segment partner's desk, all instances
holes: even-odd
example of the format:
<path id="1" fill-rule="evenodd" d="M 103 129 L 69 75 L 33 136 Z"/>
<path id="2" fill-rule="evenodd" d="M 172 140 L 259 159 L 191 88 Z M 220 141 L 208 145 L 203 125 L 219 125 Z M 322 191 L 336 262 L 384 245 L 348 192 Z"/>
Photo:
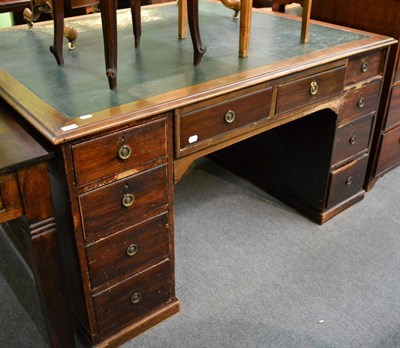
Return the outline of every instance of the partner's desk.
<path id="1" fill-rule="evenodd" d="M 57 224 L 73 322 L 82 339 L 94 347 L 118 345 L 179 311 L 174 284 L 174 225 L 173 198 L 174 186 L 195 159 L 210 154 L 317 222 L 322 223 L 363 198 L 363 188 L 370 142 L 388 49 L 396 41 L 382 36 L 316 23 L 310 26 L 310 43 L 299 43 L 300 21 L 262 12 L 254 12 L 250 54 L 246 59 L 237 58 L 238 23 L 231 20 L 229 11 L 215 3 L 202 3 L 200 15 L 203 40 L 209 47 L 200 67 L 193 67 L 190 40 L 178 41 L 176 33 L 177 10 L 175 5 L 157 6 L 143 10 L 144 17 L 142 47 L 133 49 L 129 12 L 119 12 L 119 87 L 111 92 L 104 77 L 100 20 L 97 15 L 72 20 L 71 25 L 80 31 L 78 48 L 65 56 L 65 66 L 57 67 L 47 49 L 52 40 L 52 24 L 37 25 L 30 31 L 23 27 L 0 31 L 1 65 L 1 95 L 9 110 L 14 109 L 32 135 L 54 153 L 55 159 L 49 162 Z"/>

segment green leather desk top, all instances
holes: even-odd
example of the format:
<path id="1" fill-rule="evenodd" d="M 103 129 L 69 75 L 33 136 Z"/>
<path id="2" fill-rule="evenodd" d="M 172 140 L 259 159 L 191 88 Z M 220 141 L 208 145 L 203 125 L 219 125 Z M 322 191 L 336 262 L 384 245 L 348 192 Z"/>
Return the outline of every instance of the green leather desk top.
<path id="1" fill-rule="evenodd" d="M 180 41 L 177 36 L 177 5 L 173 4 L 160 6 L 142 7 L 142 36 L 140 49 L 134 48 L 130 10 L 121 10 L 118 14 L 118 61 L 117 90 L 109 91 L 105 70 L 100 14 L 70 19 L 67 23 L 77 29 L 79 34 L 76 50 L 70 51 L 64 46 L 65 66 L 58 66 L 49 50 L 53 37 L 52 22 L 35 24 L 31 30 L 24 26 L 0 30 L 0 61 L 1 95 L 13 98 L 13 92 L 7 91 L 3 83 L 7 77 L 17 81 L 35 96 L 60 114 L 58 123 L 45 125 L 54 138 L 66 132 L 75 119 L 87 115 L 91 115 L 123 105 L 130 104 L 129 112 L 147 108 L 179 96 L 181 106 L 211 86 L 215 89 L 239 80 L 243 77 L 247 79 L 271 72 L 277 63 L 287 60 L 290 65 L 295 57 L 304 64 L 306 57 L 313 57 L 313 64 L 329 59 L 330 49 L 367 39 L 368 34 L 311 23 L 309 43 L 303 44 L 299 42 L 301 21 L 254 10 L 251 34 L 249 58 L 238 58 L 239 20 L 232 19 L 233 12 L 218 3 L 200 2 L 200 27 L 203 43 L 208 47 L 200 66 L 192 66 L 193 52 L 190 37 Z M 88 125 L 96 122 L 95 117 L 89 117 Z M 33 115 L 39 122 L 46 123 L 40 120 L 40 115 Z M 296 72 L 296 64 L 291 69 Z M 99 120 L 107 117 L 102 115 Z M 30 108 L 24 105 L 25 110 Z M 177 94 L 179 90 L 185 91 Z"/>

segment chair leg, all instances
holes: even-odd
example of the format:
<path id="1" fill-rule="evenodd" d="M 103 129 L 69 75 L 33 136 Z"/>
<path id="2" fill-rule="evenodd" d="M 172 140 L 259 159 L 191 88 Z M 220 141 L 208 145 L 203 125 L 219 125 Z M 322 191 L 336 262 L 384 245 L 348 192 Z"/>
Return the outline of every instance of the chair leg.
<path id="1" fill-rule="evenodd" d="M 239 49 L 239 57 L 247 57 L 248 55 L 250 40 L 251 19 L 252 13 L 252 0 L 242 0 L 241 3 L 240 26 Z"/>
<path id="2" fill-rule="evenodd" d="M 64 29 L 64 4 L 63 0 L 52 0 L 52 13 L 54 25 L 54 37 L 53 46 L 50 46 L 50 50 L 54 55 L 56 60 L 59 65 L 63 65 L 64 63 L 62 48 L 63 43 Z"/>
<path id="3" fill-rule="evenodd" d="M 116 1 L 112 0 L 100 0 L 101 14 L 103 35 L 104 47 L 106 70 L 106 75 L 108 79 L 110 89 L 116 89 L 117 62 L 117 30 L 116 7 Z"/>
<path id="4" fill-rule="evenodd" d="M 133 31 L 135 43 L 135 47 L 139 47 L 140 46 L 141 30 L 141 1 L 139 0 L 130 0 L 131 14 L 132 17 Z"/>
<path id="5" fill-rule="evenodd" d="M 188 15 L 187 4 L 187 0 L 178 0 L 179 11 L 178 12 L 178 35 L 179 39 L 185 39 L 187 36 Z"/>
<path id="6" fill-rule="evenodd" d="M 196 65 L 200 64 L 202 57 L 206 51 L 206 47 L 202 43 L 200 35 L 199 27 L 198 14 L 198 0 L 187 0 L 188 17 L 189 27 L 193 46 L 194 52 L 194 57 L 193 64 Z"/>
<path id="7" fill-rule="evenodd" d="M 303 44 L 309 41 L 309 24 L 311 12 L 312 2 L 312 0 L 304 0 L 303 3 L 302 28 L 301 26 L 301 36 L 300 40 Z"/>

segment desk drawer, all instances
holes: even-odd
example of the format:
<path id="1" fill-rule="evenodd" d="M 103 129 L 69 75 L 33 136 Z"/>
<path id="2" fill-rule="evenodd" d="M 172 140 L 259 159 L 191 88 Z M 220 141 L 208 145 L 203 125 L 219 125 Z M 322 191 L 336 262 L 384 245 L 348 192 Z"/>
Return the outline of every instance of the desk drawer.
<path id="1" fill-rule="evenodd" d="M 369 114 L 352 122 L 341 127 L 336 130 L 335 141 L 332 158 L 332 163 L 334 164 L 356 155 L 356 154 L 368 149 L 371 132 L 372 123 L 373 119 L 373 114 Z"/>
<path id="2" fill-rule="evenodd" d="M 88 246 L 86 252 L 89 268 L 89 274 L 92 288 L 96 288 L 103 283 L 111 280 L 119 276 L 125 276 L 135 270 L 137 267 L 145 265 L 149 266 L 165 259 L 169 254 L 169 221 L 168 214 L 166 213 L 131 228 L 129 228 Z"/>
<path id="3" fill-rule="evenodd" d="M 166 120 L 164 118 L 124 130 L 79 144 L 73 146 L 72 149 L 75 166 L 77 185 L 81 186 L 102 178 L 134 168 L 134 167 L 166 156 Z"/>
<path id="4" fill-rule="evenodd" d="M 103 339 L 115 332 L 131 324 L 136 320 L 146 316 L 163 304 L 168 302 L 172 296 L 171 265 L 169 259 L 150 269 L 126 280 L 115 286 L 109 288 L 98 294 L 93 297 L 94 309 L 97 320 L 97 327 L 99 332 L 99 336 Z"/>
<path id="5" fill-rule="evenodd" d="M 400 123 L 400 85 L 396 85 L 398 86 L 393 87 L 390 100 L 385 129 L 389 129 L 395 125 Z"/>
<path id="6" fill-rule="evenodd" d="M 103 237 L 112 233 L 136 224 L 149 218 L 166 210 L 168 202 L 167 179 L 167 166 L 163 165 L 126 178 L 113 183 L 80 195 L 79 199 L 85 238 L 89 238 L 98 235 Z"/>
<path id="7" fill-rule="evenodd" d="M 336 170 L 331 173 L 331 179 L 328 199 L 327 202 L 327 208 L 333 207 L 335 205 L 349 198 L 362 190 L 363 185 L 365 177 L 366 169 L 368 161 L 368 156 L 366 153 L 365 155 Z"/>
<path id="8" fill-rule="evenodd" d="M 280 114 L 318 101 L 327 98 L 332 97 L 342 92 L 344 86 L 345 72 L 346 70 L 344 66 L 343 66 L 298 80 L 278 86 L 278 94 L 277 99 L 276 114 Z"/>
<path id="9" fill-rule="evenodd" d="M 389 169 L 399 164 L 400 164 L 400 126 L 388 132 L 383 136 L 381 148 L 380 155 L 376 171 L 376 175 L 383 173 Z"/>
<path id="10" fill-rule="evenodd" d="M 207 104 L 203 103 L 199 103 L 194 105 L 189 108 L 184 108 L 180 110 L 179 120 L 180 128 L 179 135 L 180 149 L 195 145 L 205 140 L 222 135 L 233 130 L 244 126 L 268 117 L 270 112 L 272 93 L 272 88 L 265 88 L 261 89 L 258 87 L 245 90 L 245 94 L 231 93 L 223 97 L 215 98 Z"/>
<path id="11" fill-rule="evenodd" d="M 341 124 L 349 122 L 359 117 L 376 111 L 378 106 L 379 97 L 380 81 L 377 80 L 360 88 L 352 89 L 346 92 L 343 103 L 341 107 L 340 114 L 340 122 Z"/>
<path id="12" fill-rule="evenodd" d="M 349 59 L 348 64 L 346 79 L 346 85 L 352 84 L 360 81 L 365 80 L 377 75 L 382 75 L 384 64 L 385 57 L 384 56 L 384 51 L 374 51 L 367 54 L 360 55 Z"/>

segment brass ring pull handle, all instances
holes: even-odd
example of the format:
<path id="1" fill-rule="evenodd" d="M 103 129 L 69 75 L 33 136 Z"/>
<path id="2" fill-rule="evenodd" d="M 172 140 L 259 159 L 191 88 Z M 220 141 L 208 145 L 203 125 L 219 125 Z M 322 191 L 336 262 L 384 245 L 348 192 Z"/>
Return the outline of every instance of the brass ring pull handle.
<path id="1" fill-rule="evenodd" d="M 349 142 L 352 146 L 353 145 L 356 144 L 357 138 L 358 137 L 354 134 L 350 137 Z"/>
<path id="2" fill-rule="evenodd" d="M 361 97 L 361 99 L 360 97 L 357 103 L 357 105 L 359 108 L 363 108 L 365 105 L 365 98 Z"/>
<path id="3" fill-rule="evenodd" d="M 309 93 L 313 96 L 315 96 L 318 92 L 319 86 L 318 88 L 318 83 L 316 81 L 312 81 L 310 85 Z"/>
<path id="4" fill-rule="evenodd" d="M 136 244 L 131 244 L 131 246 L 130 244 L 126 250 L 126 253 L 128 257 L 132 257 L 133 256 L 138 252 L 139 248 Z"/>
<path id="5" fill-rule="evenodd" d="M 118 152 L 118 156 L 121 160 L 125 160 L 129 158 L 132 152 L 131 148 L 127 145 L 123 145 L 119 148 Z"/>
<path id="6" fill-rule="evenodd" d="M 353 183 L 353 179 L 352 176 L 349 176 L 346 180 L 346 185 L 349 186 Z"/>
<path id="7" fill-rule="evenodd" d="M 234 122 L 236 116 L 234 111 L 230 110 L 228 111 L 227 111 L 224 117 L 225 122 L 228 124 L 230 124 Z"/>
<path id="8" fill-rule="evenodd" d="M 366 71 L 367 73 L 368 67 L 368 63 L 367 61 L 363 61 L 361 65 L 361 72 L 365 73 Z"/>
<path id="9" fill-rule="evenodd" d="M 137 292 L 132 295 L 130 300 L 132 304 L 136 304 L 141 301 L 142 295 L 139 293 Z"/>
<path id="10" fill-rule="evenodd" d="M 123 198 L 122 199 L 122 205 L 127 208 L 131 206 L 134 202 L 134 196 L 131 194 L 124 194 Z"/>

